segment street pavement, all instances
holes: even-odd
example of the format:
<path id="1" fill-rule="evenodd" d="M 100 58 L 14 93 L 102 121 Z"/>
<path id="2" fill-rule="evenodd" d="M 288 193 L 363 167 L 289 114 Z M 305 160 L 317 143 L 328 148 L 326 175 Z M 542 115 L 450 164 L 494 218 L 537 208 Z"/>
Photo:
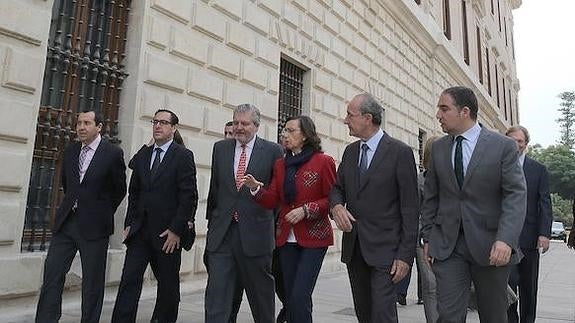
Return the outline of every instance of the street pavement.
<path id="1" fill-rule="evenodd" d="M 564 243 L 552 240 L 550 250 L 541 256 L 541 262 L 539 282 L 539 297 L 537 323 L 558 323 L 575 322 L 575 250 L 568 249 Z M 354 314 L 350 288 L 346 272 L 336 272 L 332 273 L 322 273 L 319 277 L 313 297 L 314 307 L 314 322 L 318 323 L 347 322 L 357 322 Z M 203 289 L 205 282 L 202 280 L 183 284 L 179 318 L 178 322 L 203 322 L 204 293 Z M 414 269 L 408 295 L 407 306 L 398 305 L 399 322 L 404 323 L 418 323 L 425 322 L 423 306 L 416 304 L 416 274 Z M 154 306 L 155 288 L 151 285 L 145 288 L 140 302 L 137 322 L 148 323 Z M 13 323 L 33 322 L 33 312 L 34 304 L 27 306 L 18 314 L 0 314 L 0 322 Z M 63 310 L 62 323 L 75 323 L 80 321 L 80 305 L 78 299 L 71 301 L 67 299 Z M 242 323 L 253 322 L 247 301 L 244 297 L 237 322 Z M 113 295 L 107 295 L 102 315 L 101 322 L 110 322 L 111 313 L 113 306 Z M 479 322 L 477 313 L 469 311 L 467 322 Z M 279 301 L 277 301 L 277 311 L 279 311 Z"/>

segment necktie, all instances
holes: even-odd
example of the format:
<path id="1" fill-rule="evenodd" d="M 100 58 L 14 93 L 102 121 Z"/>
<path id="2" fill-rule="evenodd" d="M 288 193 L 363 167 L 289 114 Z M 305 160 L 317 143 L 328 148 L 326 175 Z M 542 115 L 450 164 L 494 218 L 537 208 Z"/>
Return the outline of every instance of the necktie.
<path id="1" fill-rule="evenodd" d="M 466 139 L 462 136 L 457 136 L 455 140 L 456 140 L 456 145 L 454 159 L 454 169 L 457 182 L 460 188 L 462 187 L 464 179 L 463 162 L 462 143 L 463 139 Z"/>
<path id="2" fill-rule="evenodd" d="M 246 157 L 247 159 L 246 152 L 246 146 L 242 144 L 241 148 L 242 148 L 236 173 L 235 181 L 236 183 L 236 187 L 239 191 L 240 187 L 241 179 L 244 177 L 246 169 Z"/>
<path id="3" fill-rule="evenodd" d="M 367 157 L 367 151 L 369 150 L 369 146 L 365 143 L 361 143 L 361 153 L 359 167 L 359 176 L 360 184 L 363 179 L 363 177 L 368 168 Z"/>
<path id="4" fill-rule="evenodd" d="M 161 153 L 163 152 L 162 148 L 158 148 L 160 147 L 156 148 L 155 149 L 155 156 L 154 160 L 152 164 L 151 171 L 152 176 L 155 176 L 158 169 L 160 165 L 161 161 Z"/>
<path id="5" fill-rule="evenodd" d="M 84 164 L 86 161 L 87 155 L 89 150 L 91 149 L 90 146 L 86 145 L 82 147 L 80 152 L 78 166 L 79 172 L 79 176 L 80 182 L 82 182 L 83 176 L 83 172 Z"/>
<path id="6" fill-rule="evenodd" d="M 90 146 L 86 145 L 82 147 L 80 152 L 78 164 L 79 176 L 80 183 L 82 182 L 83 178 L 83 168 L 84 164 L 86 161 L 88 151 L 91 149 Z M 78 200 L 76 200 L 73 205 L 72 209 L 74 213 L 78 206 Z"/>
<path id="7" fill-rule="evenodd" d="M 238 192 L 241 187 L 241 179 L 244 177 L 246 169 L 246 145 L 244 144 L 245 145 L 241 145 L 242 150 L 240 156 L 236 173 L 235 181 L 237 190 L 238 190 Z M 238 222 L 239 218 L 239 214 L 236 210 L 232 216 L 233 221 Z"/>

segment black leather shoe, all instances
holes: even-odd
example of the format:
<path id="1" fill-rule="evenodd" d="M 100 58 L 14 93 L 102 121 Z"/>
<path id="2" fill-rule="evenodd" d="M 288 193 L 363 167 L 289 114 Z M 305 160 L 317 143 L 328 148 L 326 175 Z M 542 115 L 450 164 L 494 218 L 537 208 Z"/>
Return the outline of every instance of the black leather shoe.
<path id="1" fill-rule="evenodd" d="M 401 305 L 406 305 L 406 296 L 404 295 L 398 294 L 397 297 L 397 303 L 399 303 Z"/>
<path id="2" fill-rule="evenodd" d="M 279 313 L 276 320 L 276 323 L 286 323 L 287 321 L 287 317 L 285 307 L 282 307 L 282 308 Z"/>
<path id="3" fill-rule="evenodd" d="M 417 302 L 418 306 L 419 305 L 425 304 L 424 303 L 423 299 L 418 299 Z"/>

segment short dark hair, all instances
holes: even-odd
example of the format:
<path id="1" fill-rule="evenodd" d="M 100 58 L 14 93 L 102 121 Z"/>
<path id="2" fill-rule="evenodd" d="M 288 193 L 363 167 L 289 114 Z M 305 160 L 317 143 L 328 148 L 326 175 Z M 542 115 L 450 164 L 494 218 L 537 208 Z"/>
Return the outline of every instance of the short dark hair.
<path id="1" fill-rule="evenodd" d="M 172 125 L 175 125 L 179 124 L 179 120 L 176 114 L 173 112 L 167 109 L 159 109 L 155 112 L 154 116 L 156 116 L 158 113 L 165 112 L 170 114 L 170 121 Z"/>
<path id="2" fill-rule="evenodd" d="M 85 110 L 80 111 L 77 113 L 88 113 L 93 112 L 94 114 L 94 119 L 96 126 L 100 124 L 102 124 L 103 126 L 104 120 L 102 113 L 98 110 L 91 109 L 87 109 Z"/>
<path id="3" fill-rule="evenodd" d="M 313 121 L 309 116 L 303 115 L 293 116 L 287 119 L 286 122 L 293 120 L 298 120 L 300 129 L 303 135 L 306 139 L 304 142 L 304 147 L 310 147 L 314 151 L 322 151 L 321 142 L 321 138 L 318 136 L 315 125 Z"/>
<path id="4" fill-rule="evenodd" d="M 473 120 L 477 120 L 478 110 L 478 103 L 477 98 L 474 92 L 469 88 L 462 86 L 457 86 L 448 88 L 443 91 L 444 94 L 448 94 L 454 101 L 456 106 L 460 109 L 467 106 L 470 110 L 470 115 Z"/>
<path id="5" fill-rule="evenodd" d="M 359 110 L 362 115 L 366 114 L 370 114 L 372 117 L 372 123 L 376 125 L 380 126 L 382 122 L 382 116 L 384 109 L 383 107 L 373 95 L 368 93 L 363 93 L 358 95 L 362 98 L 359 105 Z"/>
<path id="6" fill-rule="evenodd" d="M 228 121 L 225 125 L 225 127 L 233 126 L 233 121 Z"/>

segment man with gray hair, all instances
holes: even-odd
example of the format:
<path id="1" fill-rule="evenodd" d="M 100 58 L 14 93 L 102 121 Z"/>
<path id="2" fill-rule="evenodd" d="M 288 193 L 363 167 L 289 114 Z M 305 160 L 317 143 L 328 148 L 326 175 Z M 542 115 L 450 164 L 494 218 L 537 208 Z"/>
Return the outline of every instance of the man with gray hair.
<path id="1" fill-rule="evenodd" d="M 239 277 L 246 292 L 254 322 L 274 322 L 275 301 L 274 284 L 271 267 L 274 244 L 274 211 L 264 209 L 255 202 L 248 188 L 241 185 L 244 175 L 250 173 L 267 185 L 271 181 L 274 162 L 283 156 L 281 146 L 256 136 L 260 123 L 260 111 L 252 104 L 243 104 L 236 107 L 233 114 L 233 131 L 235 140 L 222 140 L 214 144 L 212 157 L 210 186 L 208 195 L 206 215 L 208 222 L 206 253 L 209 270 L 205 298 L 205 323 L 229 322 L 231 314 L 236 282 Z"/>
<path id="2" fill-rule="evenodd" d="M 330 203 L 331 213 L 339 229 L 343 231 L 342 260 L 347 266 L 357 319 L 360 323 L 383 322 L 398 322 L 397 314 L 395 285 L 406 276 L 414 259 L 416 245 L 418 224 L 418 202 L 417 173 L 412 148 L 381 130 L 383 108 L 372 95 L 364 93 L 356 96 L 348 104 L 345 122 L 351 135 L 360 139 L 346 147 L 337 174 L 337 181 L 330 194 Z"/>

